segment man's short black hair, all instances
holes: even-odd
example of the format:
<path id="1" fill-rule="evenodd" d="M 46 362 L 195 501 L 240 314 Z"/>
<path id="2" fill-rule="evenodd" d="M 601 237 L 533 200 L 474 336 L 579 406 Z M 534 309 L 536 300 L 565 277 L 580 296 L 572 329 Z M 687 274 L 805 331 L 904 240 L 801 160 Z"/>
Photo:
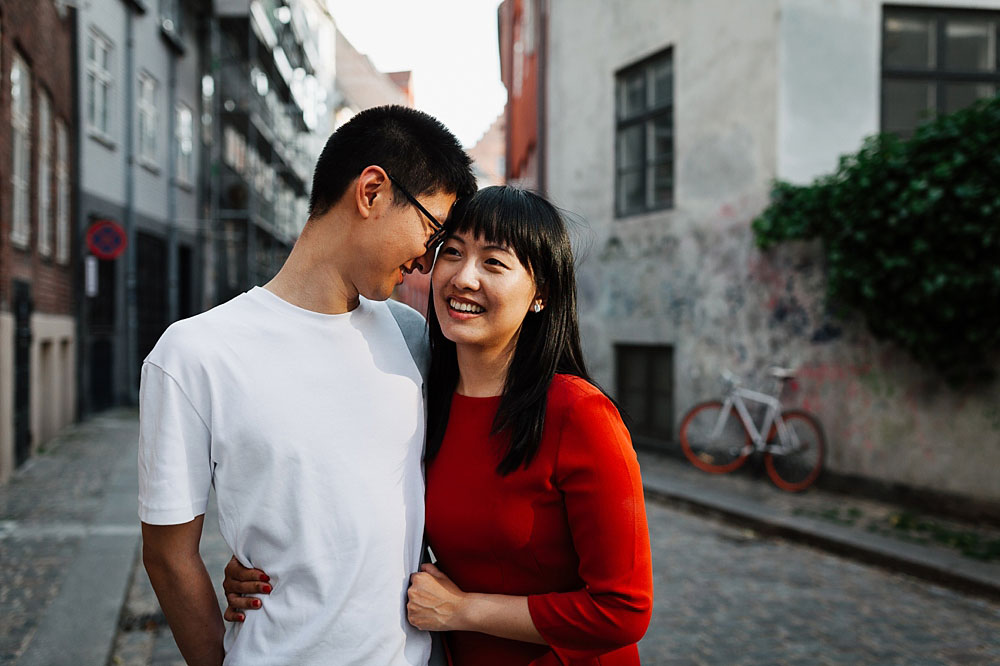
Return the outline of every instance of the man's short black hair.
<path id="1" fill-rule="evenodd" d="M 350 184 L 368 165 L 380 166 L 415 196 L 452 192 L 459 198 L 469 197 L 476 192 L 476 182 L 471 169 L 471 160 L 455 136 L 441 123 L 430 115 L 414 109 L 395 105 L 370 108 L 359 113 L 330 136 L 317 162 L 314 172 L 309 208 L 310 219 L 323 215 L 341 198 Z M 394 201 L 401 201 L 402 195 L 394 190 Z"/>

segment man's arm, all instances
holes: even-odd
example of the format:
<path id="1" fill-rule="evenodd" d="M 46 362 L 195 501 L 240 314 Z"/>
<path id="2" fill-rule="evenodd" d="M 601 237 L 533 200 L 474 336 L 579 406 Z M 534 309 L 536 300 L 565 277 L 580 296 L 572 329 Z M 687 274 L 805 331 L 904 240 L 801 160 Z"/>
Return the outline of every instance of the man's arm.
<path id="1" fill-rule="evenodd" d="M 178 525 L 153 525 L 142 522 L 143 552 L 143 563 L 182 656 L 189 666 L 220 666 L 224 657 L 223 640 L 224 629 L 220 610 L 211 581 L 199 552 L 199 544 L 205 515 L 200 515 L 190 522 Z"/>

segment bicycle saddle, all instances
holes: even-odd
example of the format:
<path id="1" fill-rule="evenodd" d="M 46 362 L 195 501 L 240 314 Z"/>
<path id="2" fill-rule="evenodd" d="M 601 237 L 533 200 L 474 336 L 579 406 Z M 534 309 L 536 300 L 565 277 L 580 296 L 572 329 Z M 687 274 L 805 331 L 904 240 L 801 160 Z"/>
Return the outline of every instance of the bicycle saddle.
<path id="1" fill-rule="evenodd" d="M 772 376 L 781 379 L 791 379 L 795 377 L 796 369 L 784 368 L 777 366 L 770 368 L 769 373 Z"/>

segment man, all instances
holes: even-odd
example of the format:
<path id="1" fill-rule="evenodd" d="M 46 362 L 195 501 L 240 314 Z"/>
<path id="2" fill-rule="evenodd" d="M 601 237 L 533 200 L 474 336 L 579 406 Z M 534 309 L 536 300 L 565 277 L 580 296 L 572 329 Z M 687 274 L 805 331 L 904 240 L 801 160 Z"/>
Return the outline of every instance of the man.
<path id="1" fill-rule="evenodd" d="M 178 645 L 188 664 L 316 665 L 339 664 L 421 665 L 427 662 L 431 640 L 405 621 L 407 578 L 419 567 L 424 511 L 421 459 L 424 430 L 422 380 L 407 344 L 423 335 L 421 317 L 403 305 L 383 303 L 407 273 L 429 271 L 442 226 L 456 199 L 476 190 L 469 159 L 452 133 L 427 114 L 401 107 L 381 107 L 361 112 L 331 136 L 315 167 L 308 220 L 286 263 L 271 281 L 205 313 L 170 326 L 143 364 L 140 397 L 140 514 L 143 536 L 143 562 Z M 273 589 L 265 610 L 224 630 L 213 587 L 198 550 L 209 489 L 215 485 L 222 535 L 242 564 L 268 571 Z"/>

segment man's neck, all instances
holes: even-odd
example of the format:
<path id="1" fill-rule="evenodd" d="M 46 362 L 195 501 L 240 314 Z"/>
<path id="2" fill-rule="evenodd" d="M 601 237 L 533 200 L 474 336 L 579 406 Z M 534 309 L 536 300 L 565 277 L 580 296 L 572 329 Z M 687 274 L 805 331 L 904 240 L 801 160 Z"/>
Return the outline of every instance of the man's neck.
<path id="1" fill-rule="evenodd" d="M 323 221 L 314 228 L 304 230 L 281 269 L 264 287 L 287 302 L 307 310 L 325 314 L 341 314 L 354 310 L 359 304 L 359 292 L 340 270 L 343 264 L 338 258 L 339 239 L 331 238 L 329 221 Z"/>

